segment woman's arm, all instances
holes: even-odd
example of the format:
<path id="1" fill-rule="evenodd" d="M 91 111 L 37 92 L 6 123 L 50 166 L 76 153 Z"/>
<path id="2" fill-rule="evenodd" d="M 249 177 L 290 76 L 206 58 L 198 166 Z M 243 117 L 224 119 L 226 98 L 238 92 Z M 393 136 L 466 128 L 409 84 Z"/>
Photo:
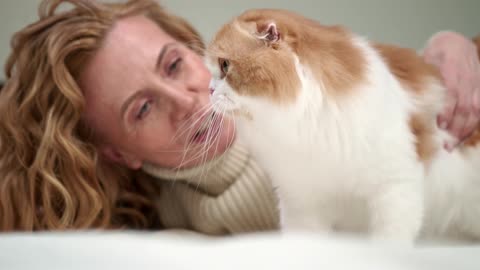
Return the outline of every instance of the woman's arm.
<path id="1" fill-rule="evenodd" d="M 429 41 L 424 51 L 424 59 L 428 62 L 438 67 L 441 73 L 448 90 L 447 102 L 443 111 L 438 117 L 438 125 L 448 131 L 457 138 L 457 144 L 447 146 L 448 151 L 452 149 L 470 135 L 478 126 L 480 122 L 480 62 L 479 58 L 480 46 L 480 36 L 472 40 L 458 33 L 446 31 L 435 34 Z"/>

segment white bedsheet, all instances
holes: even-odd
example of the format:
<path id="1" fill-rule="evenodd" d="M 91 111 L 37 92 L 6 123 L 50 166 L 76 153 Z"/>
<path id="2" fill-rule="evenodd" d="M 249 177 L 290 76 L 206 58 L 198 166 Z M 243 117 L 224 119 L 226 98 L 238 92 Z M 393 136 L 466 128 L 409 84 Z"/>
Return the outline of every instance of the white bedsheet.
<path id="1" fill-rule="evenodd" d="M 0 234 L 0 270 L 41 269 L 51 270 L 58 269 L 66 270 L 87 269 L 113 269 L 117 270 L 130 269 L 134 270 L 155 269 L 161 270 L 172 269 L 243 269 L 287 269 L 291 270 L 310 269 L 344 269 L 367 270 L 410 269 L 455 270 L 480 270 L 480 246 L 425 246 L 413 248 L 403 248 L 384 245 L 374 245 L 353 239 L 327 239 L 314 235 L 292 234 L 288 235 L 270 234 L 262 234 L 217 238 L 175 232 L 153 233 L 124 232 L 118 233 L 91 232 L 72 233 L 12 234 Z"/>

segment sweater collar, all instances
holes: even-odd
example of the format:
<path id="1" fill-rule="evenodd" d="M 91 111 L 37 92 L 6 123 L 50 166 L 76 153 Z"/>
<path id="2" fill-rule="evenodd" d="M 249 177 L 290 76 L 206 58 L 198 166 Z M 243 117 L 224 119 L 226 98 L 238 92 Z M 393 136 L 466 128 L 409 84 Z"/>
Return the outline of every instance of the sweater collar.
<path id="1" fill-rule="evenodd" d="M 250 158 L 250 155 L 242 144 L 235 140 L 235 142 L 221 155 L 199 166 L 188 168 L 175 170 L 156 166 L 155 164 L 145 163 L 142 169 L 147 173 L 157 178 L 172 181 L 181 181 L 212 195 L 219 195 L 229 187 L 239 176 L 245 168 Z"/>

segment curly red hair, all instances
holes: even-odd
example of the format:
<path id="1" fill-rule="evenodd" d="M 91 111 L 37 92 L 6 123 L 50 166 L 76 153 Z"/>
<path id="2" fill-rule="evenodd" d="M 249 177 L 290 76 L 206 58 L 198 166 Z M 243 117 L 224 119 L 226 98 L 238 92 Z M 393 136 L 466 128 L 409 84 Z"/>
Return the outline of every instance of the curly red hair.
<path id="1" fill-rule="evenodd" d="M 43 0 L 39 8 L 39 20 L 16 33 L 11 41 L 12 51 L 6 64 L 6 82 L 0 94 L 0 231 L 23 230 L 49 230 L 128 227 L 133 228 L 146 228 L 155 224 L 154 204 L 155 188 L 150 180 L 135 179 L 132 172 L 101 161 L 93 144 L 92 131 L 82 123 L 81 117 L 85 104 L 84 95 L 75 80 L 89 58 L 100 47 L 105 36 L 117 19 L 127 16 L 143 14 L 155 22 L 165 31 L 197 52 L 202 54 L 203 44 L 197 32 L 184 20 L 168 12 L 153 0 L 133 0 L 120 4 L 104 4 L 86 0 Z M 58 8 L 65 3 L 71 4 L 69 9 Z"/>

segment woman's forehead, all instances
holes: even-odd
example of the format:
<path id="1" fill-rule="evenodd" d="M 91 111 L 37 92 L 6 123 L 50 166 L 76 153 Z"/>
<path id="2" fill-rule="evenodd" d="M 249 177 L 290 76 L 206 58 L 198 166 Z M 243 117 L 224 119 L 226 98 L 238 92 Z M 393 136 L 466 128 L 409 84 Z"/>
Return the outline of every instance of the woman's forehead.
<path id="1" fill-rule="evenodd" d="M 144 16 L 134 16 L 120 19 L 115 23 L 105 39 L 104 46 L 115 48 L 115 45 L 119 44 L 130 49 L 137 48 L 152 47 L 157 48 L 163 44 L 172 42 L 174 39 L 156 24 L 156 23 Z"/>
<path id="2" fill-rule="evenodd" d="M 94 84 L 94 88 L 99 89 L 103 88 L 110 89 L 116 89 L 119 91 L 124 88 L 131 89 L 140 87 L 137 82 L 143 80 L 142 76 L 152 71 L 155 66 L 157 56 L 164 46 L 173 41 L 171 37 L 158 27 L 154 22 L 147 18 L 142 16 L 121 18 L 113 27 L 105 38 L 103 46 L 93 55 L 86 67 L 82 79 L 91 85 Z"/>

